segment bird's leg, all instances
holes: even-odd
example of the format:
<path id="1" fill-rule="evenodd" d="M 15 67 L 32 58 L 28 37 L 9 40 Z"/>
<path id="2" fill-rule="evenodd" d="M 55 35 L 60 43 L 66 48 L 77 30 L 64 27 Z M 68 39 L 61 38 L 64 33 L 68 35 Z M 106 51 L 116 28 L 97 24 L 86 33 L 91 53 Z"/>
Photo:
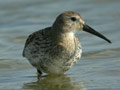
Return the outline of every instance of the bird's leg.
<path id="1" fill-rule="evenodd" d="M 37 75 L 39 78 L 42 74 L 42 72 L 41 71 L 37 69 Z"/>

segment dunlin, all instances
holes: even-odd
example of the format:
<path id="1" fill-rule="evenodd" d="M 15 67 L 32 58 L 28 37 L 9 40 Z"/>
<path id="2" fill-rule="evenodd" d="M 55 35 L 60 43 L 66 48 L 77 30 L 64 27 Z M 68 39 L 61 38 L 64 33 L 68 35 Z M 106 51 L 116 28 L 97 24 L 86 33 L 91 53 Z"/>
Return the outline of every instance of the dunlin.
<path id="1" fill-rule="evenodd" d="M 80 60 L 82 51 L 81 46 L 79 40 L 75 34 L 75 33 L 80 31 L 82 30 L 88 32 L 97 36 L 105 40 L 110 43 L 111 43 L 111 41 L 101 34 L 96 31 L 85 23 L 79 13 L 78 13 L 71 11 L 68 11 L 64 12 L 58 16 L 52 26 L 35 32 L 30 35 L 29 36 L 26 41 L 25 46 L 23 52 L 23 56 L 27 58 L 32 65 L 36 68 L 39 74 L 42 74 L 42 72 L 50 74 L 62 74 L 66 72 L 68 70 L 79 60 Z"/>

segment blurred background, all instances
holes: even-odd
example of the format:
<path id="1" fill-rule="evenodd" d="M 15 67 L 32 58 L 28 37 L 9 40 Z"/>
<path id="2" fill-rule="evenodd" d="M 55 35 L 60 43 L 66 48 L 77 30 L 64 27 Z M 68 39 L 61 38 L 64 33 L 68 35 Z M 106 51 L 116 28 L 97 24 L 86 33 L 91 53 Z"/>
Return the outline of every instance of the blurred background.
<path id="1" fill-rule="evenodd" d="M 0 90 L 120 90 L 120 0 L 0 0 Z M 35 67 L 34 69 L 26 59 L 22 57 L 22 52 L 24 45 L 26 39 L 28 35 L 35 31 L 42 29 L 46 27 L 51 26 L 57 16 L 64 11 L 74 11 L 80 13 L 86 23 L 98 31 L 103 34 L 113 42 L 110 44 L 101 39 L 97 37 L 82 31 L 77 34 L 81 42 L 83 50 L 83 54 L 81 60 L 72 68 L 65 75 L 57 77 L 52 77 L 46 76 L 41 78 L 41 80 L 37 80 Z"/>

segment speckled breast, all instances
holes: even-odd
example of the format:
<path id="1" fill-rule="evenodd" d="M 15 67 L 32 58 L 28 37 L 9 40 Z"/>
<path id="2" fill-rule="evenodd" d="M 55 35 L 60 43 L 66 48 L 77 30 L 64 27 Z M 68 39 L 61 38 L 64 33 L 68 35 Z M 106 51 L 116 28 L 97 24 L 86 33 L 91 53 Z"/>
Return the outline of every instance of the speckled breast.
<path id="1" fill-rule="evenodd" d="M 37 37 L 36 39 L 25 48 L 25 56 L 30 62 L 33 66 L 42 71 L 46 73 L 56 73 L 58 74 L 63 73 L 70 69 L 71 67 L 72 66 L 80 59 L 81 55 L 81 46 L 77 38 L 75 38 L 75 50 L 72 52 L 68 52 L 67 50 L 53 42 L 47 37 Z"/>

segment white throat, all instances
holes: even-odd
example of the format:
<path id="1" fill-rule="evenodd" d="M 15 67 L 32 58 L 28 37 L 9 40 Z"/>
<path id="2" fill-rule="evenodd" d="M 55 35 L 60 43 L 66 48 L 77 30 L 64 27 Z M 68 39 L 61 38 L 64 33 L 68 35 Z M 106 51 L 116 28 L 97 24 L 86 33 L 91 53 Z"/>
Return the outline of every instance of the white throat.
<path id="1" fill-rule="evenodd" d="M 75 33 L 72 32 L 68 33 L 68 37 L 69 37 L 73 39 L 74 38 L 74 34 Z"/>

